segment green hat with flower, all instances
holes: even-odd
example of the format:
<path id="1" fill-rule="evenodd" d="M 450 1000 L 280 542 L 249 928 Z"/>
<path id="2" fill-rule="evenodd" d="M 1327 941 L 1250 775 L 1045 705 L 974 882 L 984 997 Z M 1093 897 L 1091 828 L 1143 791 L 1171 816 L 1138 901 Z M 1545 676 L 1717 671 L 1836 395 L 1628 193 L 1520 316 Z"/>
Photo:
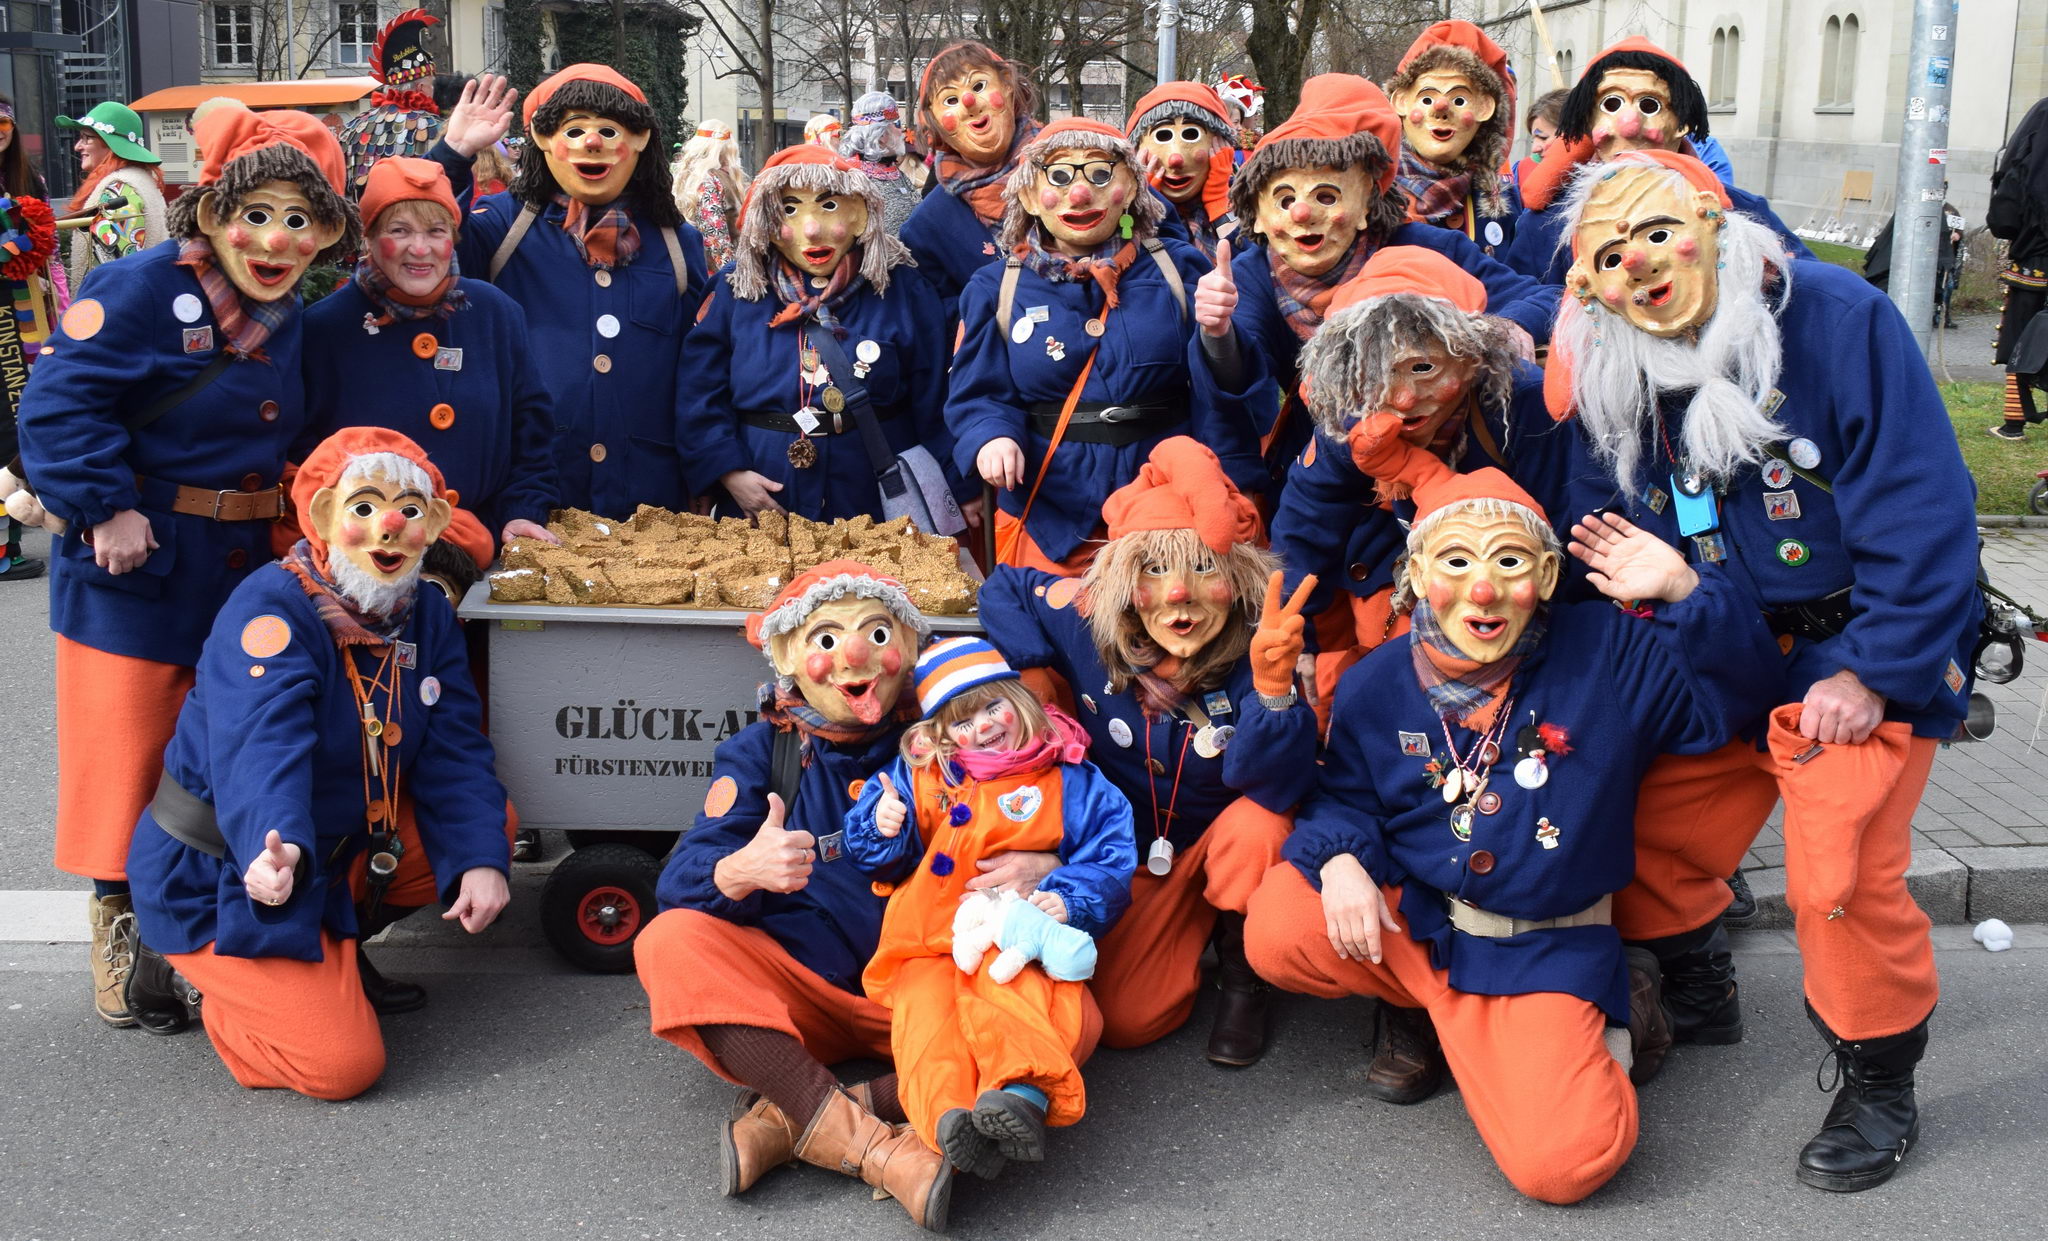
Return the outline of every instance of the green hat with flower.
<path id="1" fill-rule="evenodd" d="M 157 164 L 161 158 L 143 145 L 142 124 L 137 114 L 130 108 L 116 101 L 109 100 L 98 104 L 82 118 L 56 117 L 56 124 L 61 127 L 87 130 L 100 137 L 117 156 L 134 163 Z"/>

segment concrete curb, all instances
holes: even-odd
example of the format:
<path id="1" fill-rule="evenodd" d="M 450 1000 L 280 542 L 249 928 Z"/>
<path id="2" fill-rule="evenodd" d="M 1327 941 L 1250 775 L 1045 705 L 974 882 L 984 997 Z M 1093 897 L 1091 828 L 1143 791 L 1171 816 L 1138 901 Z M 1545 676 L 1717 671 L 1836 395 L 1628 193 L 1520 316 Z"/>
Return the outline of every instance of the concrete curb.
<path id="1" fill-rule="evenodd" d="M 2020 528 L 2031 529 L 2048 528 L 2048 516 L 2009 514 L 1979 514 L 1976 519 L 1977 526 L 1989 528 Z"/>
<path id="2" fill-rule="evenodd" d="M 1906 878 L 1910 894 L 1935 924 L 1966 925 L 1994 916 L 2010 923 L 2048 921 L 2048 844 L 1915 850 Z M 1785 898 L 1785 868 L 1772 866 L 1744 872 L 1757 901 L 1758 914 L 1744 929 L 1765 930 L 1793 928 L 1794 920 Z"/>

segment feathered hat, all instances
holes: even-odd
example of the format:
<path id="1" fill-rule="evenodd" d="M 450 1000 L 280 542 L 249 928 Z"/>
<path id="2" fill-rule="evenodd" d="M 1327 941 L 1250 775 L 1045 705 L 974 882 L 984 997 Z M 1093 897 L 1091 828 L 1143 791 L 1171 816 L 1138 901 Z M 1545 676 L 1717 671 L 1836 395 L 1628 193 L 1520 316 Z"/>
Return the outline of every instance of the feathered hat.
<path id="1" fill-rule="evenodd" d="M 726 277 L 737 298 L 756 301 L 768 293 L 771 258 L 782 219 L 779 204 L 780 191 L 790 188 L 859 197 L 867 204 L 868 222 L 856 244 L 862 248 L 860 275 L 879 293 L 886 293 L 893 267 L 915 263 L 906 245 L 887 231 L 882 194 L 874 182 L 851 160 L 821 146 L 806 144 L 778 150 L 751 181 L 739 216 L 732 268 Z"/>

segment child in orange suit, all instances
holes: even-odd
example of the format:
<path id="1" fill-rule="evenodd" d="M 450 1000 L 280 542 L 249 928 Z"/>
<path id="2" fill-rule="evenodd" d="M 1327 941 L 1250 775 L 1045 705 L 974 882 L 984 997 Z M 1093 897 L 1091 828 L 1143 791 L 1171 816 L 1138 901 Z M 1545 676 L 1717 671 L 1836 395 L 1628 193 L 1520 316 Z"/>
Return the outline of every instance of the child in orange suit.
<path id="1" fill-rule="evenodd" d="M 1056 708 L 1043 707 L 996 650 L 982 639 L 962 637 L 936 643 L 918 660 L 916 678 L 923 719 L 905 732 L 900 759 L 866 786 L 847 820 L 844 847 L 855 864 L 893 888 L 877 951 L 862 977 L 868 996 L 892 1012 L 891 1042 L 905 1114 L 918 1136 L 962 1170 L 992 1178 L 1010 1161 L 1041 1161 L 1046 1127 L 1072 1125 L 1085 1111 L 1085 1092 L 1075 1055 L 1089 998 L 1081 980 L 1058 981 L 1037 964 L 1000 983 L 986 960 L 967 973 L 953 957 L 954 919 L 979 859 L 1012 850 L 1055 852 L 1061 861 L 1028 900 L 1056 921 L 1099 938 L 1127 907 L 1136 854 L 1131 805 L 1086 758 L 1086 733 Z"/>

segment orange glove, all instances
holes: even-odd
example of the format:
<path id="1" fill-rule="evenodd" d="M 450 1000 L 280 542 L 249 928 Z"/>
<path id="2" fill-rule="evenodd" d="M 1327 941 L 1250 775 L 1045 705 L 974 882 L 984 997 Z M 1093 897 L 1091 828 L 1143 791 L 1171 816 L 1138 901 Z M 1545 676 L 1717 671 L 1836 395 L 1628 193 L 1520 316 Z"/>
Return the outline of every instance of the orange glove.
<path id="1" fill-rule="evenodd" d="M 1282 574 L 1277 570 L 1270 575 L 1259 623 L 1249 645 L 1255 690 L 1268 697 L 1283 697 L 1293 690 L 1296 664 L 1304 649 L 1305 621 L 1301 611 L 1318 581 L 1315 575 L 1306 575 L 1284 607 L 1280 601 Z"/>

